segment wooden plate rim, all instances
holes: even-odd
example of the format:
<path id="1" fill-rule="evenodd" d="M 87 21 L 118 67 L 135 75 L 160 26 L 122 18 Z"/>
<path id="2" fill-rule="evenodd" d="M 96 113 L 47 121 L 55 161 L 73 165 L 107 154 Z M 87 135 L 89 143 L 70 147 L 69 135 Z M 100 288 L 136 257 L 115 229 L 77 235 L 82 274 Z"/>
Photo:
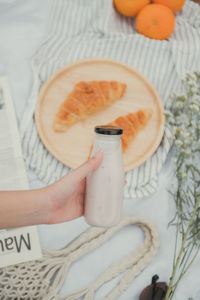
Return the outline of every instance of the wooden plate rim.
<path id="1" fill-rule="evenodd" d="M 125 169 L 125 173 L 141 165 L 142 164 L 155 153 L 161 142 L 164 133 L 165 121 L 164 110 L 162 102 L 160 97 L 157 91 L 149 80 L 138 71 L 130 66 L 124 63 L 114 60 L 110 59 L 94 58 L 89 59 L 82 59 L 72 63 L 68 64 L 54 73 L 44 84 L 40 91 L 34 115 L 37 129 L 39 136 L 42 142 L 45 146 L 48 151 L 59 161 L 68 167 L 74 168 L 70 161 L 68 164 L 67 158 L 65 164 L 60 158 L 58 154 L 51 148 L 51 144 L 49 144 L 48 139 L 42 129 L 42 126 L 40 118 L 40 108 L 42 104 L 45 94 L 49 87 L 56 79 L 59 76 L 64 72 L 79 65 L 93 62 L 102 63 L 109 63 L 116 65 L 116 64 L 126 69 L 135 74 L 145 83 L 152 92 L 155 95 L 160 112 L 160 116 L 161 120 L 160 126 L 157 137 L 150 151 L 140 159 L 133 165 L 128 165 Z"/>

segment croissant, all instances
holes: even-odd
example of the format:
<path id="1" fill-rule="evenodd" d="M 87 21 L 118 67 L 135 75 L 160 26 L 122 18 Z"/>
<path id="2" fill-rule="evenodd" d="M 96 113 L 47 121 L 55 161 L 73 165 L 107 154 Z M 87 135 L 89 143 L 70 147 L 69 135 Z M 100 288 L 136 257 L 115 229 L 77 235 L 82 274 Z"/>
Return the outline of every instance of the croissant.
<path id="1" fill-rule="evenodd" d="M 124 116 L 119 117 L 114 121 L 106 125 L 110 125 L 117 126 L 123 128 L 123 133 L 121 137 L 122 145 L 122 150 L 125 151 L 128 147 L 130 143 L 131 142 L 135 139 L 136 135 L 146 126 L 148 121 L 151 117 L 153 112 L 151 109 L 147 109 L 143 110 L 140 110 L 134 113 L 130 113 Z"/>
<path id="2" fill-rule="evenodd" d="M 116 81 L 97 81 L 83 82 L 83 81 L 77 83 L 72 91 L 68 96 L 66 100 L 62 103 L 55 117 L 53 125 L 54 130 L 58 132 L 64 132 L 74 123 L 101 109 L 105 108 L 123 96 L 126 88 L 126 84 L 120 83 Z"/>

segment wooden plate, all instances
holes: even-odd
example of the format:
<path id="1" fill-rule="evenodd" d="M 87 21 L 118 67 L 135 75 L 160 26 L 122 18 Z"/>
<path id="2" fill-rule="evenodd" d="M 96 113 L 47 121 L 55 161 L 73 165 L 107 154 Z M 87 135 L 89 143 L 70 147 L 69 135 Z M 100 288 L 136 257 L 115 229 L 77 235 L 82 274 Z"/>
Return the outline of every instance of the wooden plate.
<path id="1" fill-rule="evenodd" d="M 94 126 L 108 123 L 121 115 L 125 115 L 130 112 L 134 112 L 140 109 L 149 108 L 153 109 L 153 114 L 145 129 L 138 134 L 136 138 L 124 154 L 124 159 L 125 171 L 128 171 L 142 164 L 155 152 L 161 141 L 164 130 L 164 118 L 162 102 L 156 90 L 148 80 L 137 71 L 126 65 L 115 61 L 103 59 L 91 59 L 89 60 L 84 60 L 71 64 L 60 70 L 46 82 L 41 91 L 36 109 L 35 116 L 38 132 L 43 143 L 51 154 L 64 164 L 72 168 L 76 168 L 85 161 L 88 157 L 90 147 L 94 139 Z M 55 115 L 58 110 L 60 105 L 65 99 L 76 83 L 80 81 L 90 81 L 92 80 L 105 80 L 109 81 L 114 80 L 127 84 L 127 88 L 123 98 L 117 101 L 109 107 L 88 117 L 85 121 L 81 121 L 75 124 L 65 133 L 55 133 L 52 126 Z"/>

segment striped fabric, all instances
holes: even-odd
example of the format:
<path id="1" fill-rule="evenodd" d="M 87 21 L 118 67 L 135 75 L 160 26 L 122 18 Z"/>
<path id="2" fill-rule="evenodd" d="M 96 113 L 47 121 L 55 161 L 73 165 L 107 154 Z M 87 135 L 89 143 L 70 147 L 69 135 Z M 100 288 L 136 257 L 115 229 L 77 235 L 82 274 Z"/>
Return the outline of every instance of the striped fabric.
<path id="1" fill-rule="evenodd" d="M 69 63 L 86 58 L 110 58 L 128 64 L 139 71 L 151 81 L 159 93 L 166 107 L 171 94 L 181 89 L 181 80 L 187 71 L 200 69 L 200 7 L 195 3 L 188 1 L 184 7 L 183 11 L 176 16 L 176 25 L 175 32 L 169 40 L 165 41 L 152 40 L 138 34 L 135 30 L 134 19 L 124 17 L 115 12 L 111 0 L 53 0 L 49 20 L 47 37 L 33 58 L 32 64 L 34 77 L 33 89 L 21 125 L 23 151 L 27 166 L 34 170 L 39 178 L 47 184 L 54 182 L 69 171 L 67 167 L 56 160 L 45 148 L 39 138 L 36 129 L 34 119 L 34 111 L 40 89 L 43 84 L 53 73 Z M 145 164 L 126 174 L 127 183 L 125 189 L 125 197 L 142 197 L 147 196 L 155 192 L 157 185 L 157 177 L 165 161 L 170 148 L 170 132 L 167 127 L 162 142 L 156 152 Z"/>

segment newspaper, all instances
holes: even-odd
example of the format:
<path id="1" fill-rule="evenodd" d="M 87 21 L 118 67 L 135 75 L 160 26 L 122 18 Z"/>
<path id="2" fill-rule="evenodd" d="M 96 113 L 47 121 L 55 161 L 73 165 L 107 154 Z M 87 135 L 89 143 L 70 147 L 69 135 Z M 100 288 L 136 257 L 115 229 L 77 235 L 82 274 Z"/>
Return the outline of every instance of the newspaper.
<path id="1" fill-rule="evenodd" d="M 20 190 L 28 189 L 28 183 L 25 170 L 18 129 L 13 105 L 12 102 L 7 77 L 0 77 L 0 190 Z M 36 226 L 28 226 L 14 229 L 0 230 L 0 267 L 2 267 L 27 261 L 41 258 L 41 249 Z"/>

